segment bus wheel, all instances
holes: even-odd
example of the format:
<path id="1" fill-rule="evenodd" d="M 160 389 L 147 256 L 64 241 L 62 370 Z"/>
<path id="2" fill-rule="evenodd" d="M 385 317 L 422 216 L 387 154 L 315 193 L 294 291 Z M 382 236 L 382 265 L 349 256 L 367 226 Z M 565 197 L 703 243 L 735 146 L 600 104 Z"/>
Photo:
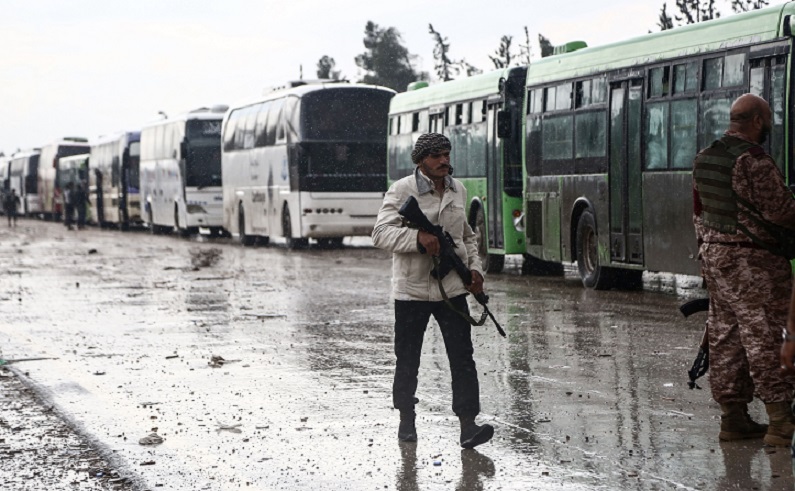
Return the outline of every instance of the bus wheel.
<path id="1" fill-rule="evenodd" d="M 521 272 L 524 275 L 539 276 L 562 276 L 564 272 L 563 264 L 544 260 L 528 254 L 524 254 Z"/>
<path id="2" fill-rule="evenodd" d="M 343 237 L 332 237 L 330 238 L 321 238 L 317 239 L 318 247 L 325 249 L 337 249 L 342 248 L 343 244 Z"/>
<path id="3" fill-rule="evenodd" d="M 150 233 L 154 235 L 159 235 L 163 233 L 163 228 L 162 230 L 161 226 L 155 224 L 153 220 L 153 215 L 151 209 L 148 213 L 148 218 Z"/>
<path id="4" fill-rule="evenodd" d="M 598 238 L 594 216 L 590 211 L 584 211 L 580 217 L 577 225 L 576 234 L 576 245 L 577 265 L 580 277 L 585 287 L 597 290 L 603 290 L 610 289 L 613 285 L 611 268 L 605 267 L 599 264 L 598 243 Z"/>
<path id="5" fill-rule="evenodd" d="M 481 260 L 481 264 L 484 270 L 488 273 L 498 273 L 502 272 L 504 265 L 504 255 L 500 254 L 488 254 L 488 239 L 485 220 L 485 215 L 482 208 L 478 208 L 475 218 L 473 227 L 475 232 L 478 236 L 478 254 Z"/>
<path id="6" fill-rule="evenodd" d="M 256 237 L 245 234 L 245 220 L 244 211 L 241 205 L 238 212 L 238 235 L 239 241 L 242 246 L 250 246 L 254 245 L 256 241 Z"/>
<path id="7" fill-rule="evenodd" d="M 191 234 L 191 230 L 188 228 L 181 228 L 179 222 L 179 215 L 178 210 L 179 209 L 175 208 L 174 213 L 174 230 L 178 233 L 180 237 L 185 238 L 189 237 Z"/>
<path id="8" fill-rule="evenodd" d="M 291 218 L 289 209 L 286 205 L 283 209 L 282 224 L 284 237 L 288 248 L 291 249 L 298 249 L 305 248 L 308 244 L 308 239 L 304 238 L 294 238 L 292 233 Z"/>

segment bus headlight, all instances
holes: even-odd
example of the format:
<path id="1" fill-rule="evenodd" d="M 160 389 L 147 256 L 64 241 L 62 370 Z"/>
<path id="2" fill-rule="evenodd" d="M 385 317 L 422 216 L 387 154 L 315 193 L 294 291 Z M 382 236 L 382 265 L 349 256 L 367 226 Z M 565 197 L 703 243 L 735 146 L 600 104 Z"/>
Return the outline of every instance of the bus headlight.
<path id="1" fill-rule="evenodd" d="M 513 221 L 514 228 L 519 232 L 524 232 L 525 229 L 524 224 L 524 213 L 519 210 L 514 210 L 513 215 L 514 216 Z"/>
<path id="2" fill-rule="evenodd" d="M 187 213 L 191 214 L 200 213 L 206 213 L 206 211 L 201 205 L 197 204 L 187 204 Z"/>

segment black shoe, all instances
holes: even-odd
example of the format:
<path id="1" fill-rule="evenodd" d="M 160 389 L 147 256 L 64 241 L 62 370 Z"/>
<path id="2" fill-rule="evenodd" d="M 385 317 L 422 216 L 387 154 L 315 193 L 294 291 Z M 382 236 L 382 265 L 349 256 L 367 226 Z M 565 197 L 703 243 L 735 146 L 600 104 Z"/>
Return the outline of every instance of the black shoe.
<path id="1" fill-rule="evenodd" d="M 415 415 L 414 411 L 401 411 L 401 419 L 398 432 L 398 437 L 401 442 L 417 442 L 417 436 L 415 424 Z"/>
<path id="2" fill-rule="evenodd" d="M 487 442 L 494 436 L 494 427 L 488 424 L 478 425 L 474 422 L 474 417 L 470 418 L 465 418 L 460 418 L 461 424 L 461 432 L 460 441 L 461 447 L 470 449 Z"/>

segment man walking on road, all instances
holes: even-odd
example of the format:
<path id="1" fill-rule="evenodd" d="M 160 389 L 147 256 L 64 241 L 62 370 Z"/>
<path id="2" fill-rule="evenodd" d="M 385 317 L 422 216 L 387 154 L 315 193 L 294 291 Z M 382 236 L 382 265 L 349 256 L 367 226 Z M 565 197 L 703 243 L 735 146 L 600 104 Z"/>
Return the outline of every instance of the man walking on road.
<path id="1" fill-rule="evenodd" d="M 405 226 L 398 211 L 410 195 L 417 199 L 420 208 L 433 224 L 442 226 L 452 237 L 457 246 L 456 251 L 472 272 L 473 282 L 466 286 L 457 274 L 451 273 L 444 277 L 443 286 L 454 308 L 462 313 L 468 313 L 467 291 L 476 294 L 483 291 L 482 267 L 477 251 L 476 237 L 466 219 L 466 191 L 462 184 L 451 177 L 450 156 L 451 144 L 447 137 L 436 132 L 419 136 L 411 157 L 416 166 L 414 173 L 394 183 L 386 194 L 372 234 L 375 246 L 393 253 L 392 291 L 395 301 L 395 330 L 394 351 L 397 359 L 393 385 L 393 406 L 400 411 L 399 440 L 406 442 L 417 441 L 415 422 L 415 396 L 424 334 L 431 315 L 437 320 L 444 340 L 452 376 L 453 410 L 460 420 L 460 445 L 467 449 L 490 441 L 495 429 L 489 424 L 479 425 L 474 422 L 480 411 L 479 388 L 469 322 L 445 303 L 436 280 L 430 275 L 434 266 L 432 258 L 440 253 L 440 244 L 433 234 Z"/>
<path id="2" fill-rule="evenodd" d="M 20 197 L 16 194 L 16 190 L 12 188 L 10 193 L 6 194 L 4 205 L 5 212 L 8 218 L 8 224 L 10 228 L 13 220 L 13 226 L 15 227 L 17 223 L 18 210 L 21 205 Z"/>
<path id="3" fill-rule="evenodd" d="M 710 383 L 713 397 L 722 407 L 719 439 L 723 441 L 763 437 L 766 445 L 789 446 L 795 427 L 790 407 L 795 380 L 780 369 L 781 332 L 786 325 L 792 285 L 791 269 L 788 259 L 775 250 L 779 245 L 770 232 L 771 225 L 795 229 L 795 201 L 774 161 L 761 146 L 771 129 L 771 110 L 765 99 L 747 93 L 733 102 L 730 112 L 730 126 L 724 136 L 698 154 L 694 163 L 694 221 L 699 242 L 702 271 L 710 296 L 709 323 Z M 755 395 L 763 401 L 769 418 L 769 426 L 758 424 L 749 417 L 746 407 Z"/>

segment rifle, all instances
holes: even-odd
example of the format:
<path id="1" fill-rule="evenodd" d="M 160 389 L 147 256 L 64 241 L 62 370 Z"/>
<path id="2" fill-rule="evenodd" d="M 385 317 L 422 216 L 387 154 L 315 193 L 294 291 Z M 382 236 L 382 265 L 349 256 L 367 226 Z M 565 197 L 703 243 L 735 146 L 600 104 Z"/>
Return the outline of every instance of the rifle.
<path id="1" fill-rule="evenodd" d="M 693 364 L 688 373 L 690 380 L 688 383 L 689 389 L 702 389 L 696 384 L 696 380 L 707 372 L 709 367 L 709 337 L 708 328 L 706 327 L 699 346 L 699 351 Z M 686 317 L 698 312 L 709 311 L 709 298 L 699 298 L 687 302 L 679 307 L 680 312 Z"/>
<path id="2" fill-rule="evenodd" d="M 423 231 L 430 233 L 436 237 L 440 246 L 439 258 L 434 257 L 434 268 L 430 274 L 439 282 L 440 290 L 447 304 L 473 325 L 479 326 L 485 323 L 486 316 L 491 318 L 501 336 L 506 337 L 506 334 L 487 306 L 489 298 L 484 292 L 473 295 L 478 303 L 483 306 L 484 311 L 480 321 L 476 321 L 466 314 L 454 308 L 443 290 L 441 281 L 450 271 L 455 270 L 466 286 L 472 284 L 472 273 L 453 249 L 457 247 L 449 233 L 445 232 L 441 226 L 432 224 L 420 208 L 416 198 L 409 196 L 397 213 Z"/>

